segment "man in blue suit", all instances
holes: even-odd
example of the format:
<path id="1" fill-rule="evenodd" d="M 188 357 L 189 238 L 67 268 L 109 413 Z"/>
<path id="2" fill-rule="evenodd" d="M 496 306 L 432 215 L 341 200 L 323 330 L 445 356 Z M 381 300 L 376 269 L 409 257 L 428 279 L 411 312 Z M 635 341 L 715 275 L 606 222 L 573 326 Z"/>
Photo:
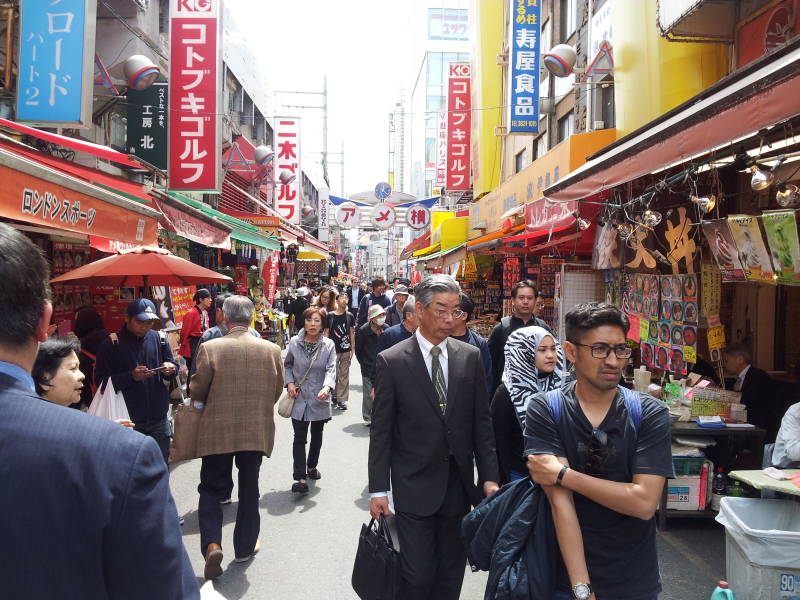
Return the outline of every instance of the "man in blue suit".
<path id="1" fill-rule="evenodd" d="M 154 440 L 110 421 L 47 402 L 36 395 L 30 373 L 40 343 L 46 339 L 52 312 L 48 282 L 50 269 L 38 247 L 18 231 L 0 223 L 0 306 L 0 431 L 0 509 L 3 543 L 0 547 L 0 598 L 53 598 L 83 600 L 90 598 L 138 599 L 155 598 L 167 600 L 199 599 L 198 585 L 182 542 L 174 503 L 169 491 L 167 468 Z"/>

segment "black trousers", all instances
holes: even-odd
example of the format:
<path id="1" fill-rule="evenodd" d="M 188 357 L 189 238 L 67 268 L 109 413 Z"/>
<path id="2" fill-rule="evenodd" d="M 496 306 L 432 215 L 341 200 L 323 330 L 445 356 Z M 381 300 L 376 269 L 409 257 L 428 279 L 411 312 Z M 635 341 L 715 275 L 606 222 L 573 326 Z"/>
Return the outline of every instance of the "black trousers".
<path id="1" fill-rule="evenodd" d="M 396 513 L 396 522 L 400 548 L 400 556 L 404 587 L 402 597 L 417 600 L 458 600 L 466 567 L 466 550 L 461 537 L 461 520 L 469 511 L 469 501 L 454 461 L 451 458 L 447 489 L 442 505 L 434 515 L 424 517 L 402 512 Z"/>
<path id="2" fill-rule="evenodd" d="M 223 514 L 219 501 L 229 497 L 232 468 L 234 460 L 238 471 L 238 505 L 233 538 L 235 557 L 247 557 L 252 553 L 260 531 L 259 498 L 258 480 L 263 454 L 257 451 L 244 451 L 233 453 L 203 456 L 198 491 L 200 495 L 198 513 L 200 533 L 201 553 L 205 554 L 208 544 L 213 543 L 221 544 Z"/>
<path id="3" fill-rule="evenodd" d="M 307 469 L 315 469 L 318 464 L 322 443 L 325 421 L 304 421 L 292 419 L 294 431 L 293 452 L 293 479 L 296 480 L 306 479 Z M 309 426 L 311 431 L 311 439 L 307 457 L 305 447 L 307 441 Z"/>

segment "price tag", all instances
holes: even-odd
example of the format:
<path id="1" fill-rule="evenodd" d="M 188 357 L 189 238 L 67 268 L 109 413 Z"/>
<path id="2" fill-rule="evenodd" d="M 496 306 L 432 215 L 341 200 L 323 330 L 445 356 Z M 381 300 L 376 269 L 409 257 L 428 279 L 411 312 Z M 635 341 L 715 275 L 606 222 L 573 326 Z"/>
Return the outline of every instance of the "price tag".
<path id="1" fill-rule="evenodd" d="M 708 329 L 708 344 L 710 350 L 720 350 L 726 346 L 725 331 L 723 326 L 716 326 Z"/>
<path id="2" fill-rule="evenodd" d="M 684 358 L 686 362 L 691 363 L 697 363 L 697 355 L 696 350 L 694 346 L 684 346 Z"/>

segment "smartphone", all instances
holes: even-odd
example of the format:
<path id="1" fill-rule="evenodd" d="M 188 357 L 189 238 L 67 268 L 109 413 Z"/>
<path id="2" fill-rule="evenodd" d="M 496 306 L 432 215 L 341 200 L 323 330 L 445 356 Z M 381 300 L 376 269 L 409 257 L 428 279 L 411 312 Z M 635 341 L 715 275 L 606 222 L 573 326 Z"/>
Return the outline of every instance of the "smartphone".
<path id="1" fill-rule="evenodd" d="M 164 370 L 167 368 L 165 365 L 163 365 L 153 369 L 149 369 L 148 372 L 152 373 Z"/>

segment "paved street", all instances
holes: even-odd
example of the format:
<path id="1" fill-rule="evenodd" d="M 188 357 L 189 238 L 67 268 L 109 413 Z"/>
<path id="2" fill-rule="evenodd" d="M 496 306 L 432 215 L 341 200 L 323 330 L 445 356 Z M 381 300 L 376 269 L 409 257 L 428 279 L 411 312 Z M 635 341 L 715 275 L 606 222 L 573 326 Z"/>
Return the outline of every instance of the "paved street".
<path id="1" fill-rule="evenodd" d="M 264 460 L 261 471 L 261 552 L 253 561 L 243 564 L 233 564 L 232 537 L 237 505 L 235 489 L 233 504 L 224 507 L 223 550 L 227 551 L 223 563 L 224 575 L 203 590 L 208 591 L 211 586 L 226 599 L 303 600 L 353 600 L 357 598 L 349 585 L 360 525 L 368 519 L 368 496 L 366 488 L 368 429 L 362 425 L 360 411 L 361 393 L 359 368 L 354 364 L 351 373 L 351 389 L 350 410 L 343 413 L 336 411 L 333 420 L 326 425 L 319 468 L 323 476 L 318 482 L 310 482 L 311 492 L 305 497 L 296 497 L 290 492 L 292 427 L 289 420 L 277 417 L 276 445 L 272 457 Z M 666 585 L 662 600 L 701 600 L 709 596 L 717 580 L 724 577 L 724 534 L 720 526 L 710 521 L 672 519 L 659 541 L 662 576 Z M 203 573 L 197 517 L 197 507 L 200 460 L 176 465 L 171 474 L 171 486 L 180 514 L 185 515 L 184 540 L 196 573 Z M 461 598 L 482 599 L 486 574 L 467 572 Z"/>

